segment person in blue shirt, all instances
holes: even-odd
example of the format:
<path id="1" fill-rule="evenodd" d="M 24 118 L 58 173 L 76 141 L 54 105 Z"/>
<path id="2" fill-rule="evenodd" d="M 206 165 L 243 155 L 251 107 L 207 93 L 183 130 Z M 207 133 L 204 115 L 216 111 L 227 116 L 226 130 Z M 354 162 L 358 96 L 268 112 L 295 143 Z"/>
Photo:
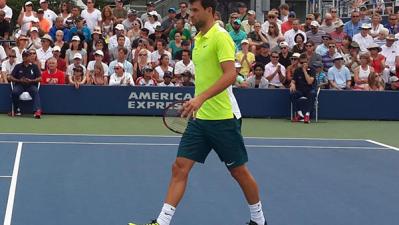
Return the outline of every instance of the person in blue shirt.
<path id="1" fill-rule="evenodd" d="M 84 24 L 84 19 L 83 17 L 80 17 L 76 18 L 76 24 L 75 26 L 71 28 L 70 32 L 72 36 L 78 35 L 81 39 L 87 43 L 91 41 L 91 32 L 89 28 Z"/>
<path id="2" fill-rule="evenodd" d="M 68 42 L 70 42 L 72 37 L 69 29 L 65 27 L 64 26 L 64 18 L 62 17 L 57 17 L 55 22 L 53 26 L 50 29 L 48 34 L 52 37 L 53 40 L 56 40 L 56 33 L 58 30 L 62 30 L 64 32 L 63 41 Z"/>
<path id="3" fill-rule="evenodd" d="M 340 54 L 336 54 L 334 58 L 334 66 L 329 69 L 328 72 L 328 79 L 330 83 L 330 87 L 333 89 L 339 90 L 350 89 L 351 83 L 351 75 L 349 69 L 344 65 L 343 64 L 343 58 Z"/>
<path id="4" fill-rule="evenodd" d="M 247 39 L 247 34 L 243 31 L 241 29 L 241 20 L 239 19 L 235 19 L 233 23 L 233 30 L 229 32 L 229 33 L 233 40 L 235 44 L 236 48 L 236 52 L 240 51 L 241 49 L 241 42 L 245 39 Z"/>
<path id="5" fill-rule="evenodd" d="M 389 34 L 394 34 L 398 33 L 398 28 L 397 19 L 398 21 L 397 15 L 393 14 L 389 15 L 388 22 L 383 26 L 389 30 Z"/>
<path id="6" fill-rule="evenodd" d="M 360 13 L 358 12 L 352 12 L 351 19 L 351 20 L 345 23 L 344 27 L 344 31 L 348 36 L 352 37 L 356 34 L 360 32 L 360 28 L 362 24 L 361 25 L 360 18 Z"/>

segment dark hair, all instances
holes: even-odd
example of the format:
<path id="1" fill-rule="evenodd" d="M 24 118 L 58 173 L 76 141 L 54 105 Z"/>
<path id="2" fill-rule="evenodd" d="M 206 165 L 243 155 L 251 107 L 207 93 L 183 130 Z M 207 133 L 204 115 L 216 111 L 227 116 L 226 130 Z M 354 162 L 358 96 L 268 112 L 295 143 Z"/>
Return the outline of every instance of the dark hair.
<path id="1" fill-rule="evenodd" d="M 119 38 L 124 38 L 125 39 L 127 38 L 123 35 L 117 35 L 117 40 L 119 40 Z"/>
<path id="2" fill-rule="evenodd" d="M 192 51 L 188 50 L 183 49 L 182 51 L 181 49 L 182 53 L 187 52 L 190 57 L 191 52 Z"/>
<path id="3" fill-rule="evenodd" d="M 162 60 L 166 57 L 170 57 L 166 54 L 162 54 L 160 57 L 159 62 L 161 66 L 161 64 Z"/>
<path id="4" fill-rule="evenodd" d="M 261 63 L 258 63 L 254 64 L 252 68 L 253 70 L 254 72 L 255 70 L 255 69 L 259 67 L 264 71 L 264 67 L 266 67 Z"/>
<path id="5" fill-rule="evenodd" d="M 188 4 L 188 3 L 184 1 L 180 2 L 179 5 L 180 5 L 184 4 L 187 8 Z"/>
<path id="6" fill-rule="evenodd" d="M 276 22 L 269 22 L 269 27 L 271 24 L 272 26 L 273 24 L 274 30 L 273 34 L 270 30 L 269 28 L 268 33 L 268 34 L 272 36 L 276 37 L 278 36 L 280 32 L 278 26 Z"/>
<path id="7" fill-rule="evenodd" d="M 303 59 L 308 59 L 308 57 L 306 53 L 301 53 L 300 57 L 298 58 Z"/>
<path id="8" fill-rule="evenodd" d="M 203 8 L 205 9 L 209 7 L 213 8 L 212 9 L 212 13 L 214 14 L 216 10 L 217 5 L 217 1 L 215 0 L 189 0 L 190 4 L 192 4 L 192 3 L 200 1 Z"/>
<path id="9" fill-rule="evenodd" d="M 305 40 L 305 38 L 303 34 L 299 33 L 295 35 L 294 38 L 294 42 L 296 42 L 297 37 L 300 36 L 304 42 Z"/>
<path id="10" fill-rule="evenodd" d="M 306 44 L 312 44 L 310 45 L 315 46 L 315 43 L 311 40 L 307 40 Z"/>
<path id="11" fill-rule="evenodd" d="M 118 52 L 123 51 L 126 56 L 128 54 L 128 50 L 124 47 L 119 47 L 118 50 Z"/>
<path id="12" fill-rule="evenodd" d="M 289 5 L 285 3 L 283 5 L 282 3 L 279 7 L 279 9 L 282 9 L 289 10 Z"/>

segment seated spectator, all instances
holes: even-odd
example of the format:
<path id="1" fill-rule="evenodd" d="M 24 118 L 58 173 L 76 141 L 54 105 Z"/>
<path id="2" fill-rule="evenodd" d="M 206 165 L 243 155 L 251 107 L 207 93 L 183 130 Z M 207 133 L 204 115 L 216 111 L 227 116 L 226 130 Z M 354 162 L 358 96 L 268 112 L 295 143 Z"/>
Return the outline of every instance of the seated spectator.
<path id="1" fill-rule="evenodd" d="M 399 63 L 399 49 L 396 44 L 394 44 L 398 39 L 393 35 L 388 35 L 386 39 L 386 44 L 381 47 L 382 49 L 381 53 L 385 58 L 386 59 L 385 63 L 387 70 L 384 70 L 383 77 L 382 77 L 385 83 L 389 83 L 389 78 L 392 74 L 396 74 L 396 67 Z"/>
<path id="2" fill-rule="evenodd" d="M 242 67 L 240 63 L 239 62 L 235 62 L 235 67 L 237 76 L 236 81 L 234 86 L 240 88 L 248 88 L 248 84 L 245 79 L 243 75 L 240 74 L 241 69 Z M 264 72 L 264 65 L 262 65 L 262 69 Z M 253 73 L 251 72 L 250 76 L 253 76 Z"/>
<path id="3" fill-rule="evenodd" d="M 389 33 L 388 29 L 384 28 L 381 28 L 378 35 L 374 38 L 374 43 L 378 44 L 379 46 L 380 47 L 381 47 L 386 44 L 386 37 L 387 37 Z"/>
<path id="4" fill-rule="evenodd" d="M 328 42 L 328 51 L 322 57 L 322 61 L 324 69 L 325 72 L 326 70 L 326 72 L 335 64 L 333 63 L 336 53 L 337 55 L 336 49 L 335 42 L 332 40 Z"/>
<path id="5" fill-rule="evenodd" d="M 350 73 L 352 74 L 354 73 L 354 69 L 358 67 L 360 65 L 360 61 L 359 54 L 360 50 L 359 46 L 356 41 L 355 43 L 354 40 L 351 44 L 350 49 L 350 53 L 348 57 L 344 59 L 345 66 L 349 69 Z"/>
<path id="6" fill-rule="evenodd" d="M 164 34 L 164 30 L 160 25 L 155 28 L 155 32 L 154 33 L 149 35 L 149 39 L 151 39 L 155 44 L 158 40 L 162 40 L 166 42 L 167 44 L 168 42 L 168 37 Z"/>
<path id="7" fill-rule="evenodd" d="M 153 12 L 147 13 L 149 14 L 148 19 L 149 20 L 144 23 L 144 28 L 147 28 L 149 31 L 149 35 L 155 33 L 155 30 L 157 26 L 161 26 L 161 24 L 158 20 L 158 15 L 156 11 L 151 11 Z"/>
<path id="8" fill-rule="evenodd" d="M 289 51 L 289 47 L 287 42 L 284 41 L 279 44 L 279 46 L 281 51 L 279 55 L 279 63 L 283 65 L 286 69 L 291 63 L 291 60 L 292 52 Z"/>
<path id="9" fill-rule="evenodd" d="M 16 65 L 9 78 L 10 81 L 14 83 L 14 87 L 12 91 L 12 99 L 14 107 L 14 111 L 17 116 L 21 115 L 21 111 L 19 106 L 20 104 L 19 96 L 24 92 L 28 92 L 33 100 L 33 109 L 35 118 L 40 119 L 41 117 L 41 106 L 39 93 L 37 85 L 41 78 L 41 74 L 39 69 L 36 64 L 31 64 L 30 55 L 29 51 L 25 49 L 22 53 L 23 62 Z"/>
<path id="10" fill-rule="evenodd" d="M 67 42 L 69 42 L 70 41 L 72 36 L 69 29 L 64 26 L 64 21 L 63 17 L 57 17 L 55 22 L 51 29 L 50 28 L 49 35 L 53 38 L 51 39 L 56 40 L 56 32 L 59 30 L 63 31 L 64 37 L 63 35 L 63 40 Z"/>
<path id="11" fill-rule="evenodd" d="M 314 15 L 310 13 L 311 14 L 307 14 L 305 19 L 305 23 L 303 24 L 302 25 L 302 29 L 305 33 L 311 30 L 311 22 L 314 21 L 315 21 L 315 17 Z"/>
<path id="12" fill-rule="evenodd" d="M 84 84 L 86 80 L 84 74 L 84 67 L 80 65 L 81 66 L 75 67 L 73 68 L 70 76 L 68 76 L 68 80 L 69 84 L 73 85 L 76 89 L 79 89 L 81 85 L 83 85 Z M 73 63 L 72 65 L 69 66 L 73 66 Z"/>
<path id="13" fill-rule="evenodd" d="M 96 40 L 94 48 L 89 48 L 88 59 L 88 61 L 92 61 L 95 60 L 95 52 L 98 50 L 102 50 L 104 54 L 103 61 L 104 63 L 109 64 L 111 61 L 111 57 L 107 46 L 106 45 L 105 41 L 102 39 Z"/>
<path id="14" fill-rule="evenodd" d="M 360 64 L 354 71 L 354 88 L 352 89 L 361 90 L 369 90 L 368 80 L 369 74 L 374 73 L 374 69 L 370 64 L 370 54 L 368 52 L 360 54 Z"/>
<path id="15" fill-rule="evenodd" d="M 294 73 L 298 66 L 299 60 L 301 54 L 297 53 L 294 53 L 291 57 L 291 65 L 289 65 L 286 69 L 286 76 L 284 84 L 285 87 L 289 88 Z"/>
<path id="16" fill-rule="evenodd" d="M 261 46 L 263 43 L 267 43 L 268 41 L 267 37 L 262 33 L 261 29 L 261 25 L 259 22 L 255 22 L 254 26 L 254 30 L 248 33 L 248 39 L 250 46 L 252 52 L 255 53 L 257 48 Z"/>
<path id="17" fill-rule="evenodd" d="M 392 90 L 399 90 L 399 78 L 397 76 L 393 76 L 391 77 L 390 78 L 390 86 Z"/>
<path id="18" fill-rule="evenodd" d="M 268 64 L 271 60 L 270 59 L 269 51 L 270 53 L 270 45 L 267 43 L 263 43 L 260 47 L 259 52 L 255 55 L 255 59 L 256 63 L 260 63 L 264 65 Z"/>
<path id="19" fill-rule="evenodd" d="M 28 45 L 27 49 L 32 49 L 37 50 L 41 48 L 42 47 L 41 42 L 41 38 L 39 36 L 39 31 L 36 27 L 32 27 L 28 33 L 29 38 Z"/>
<path id="20" fill-rule="evenodd" d="M 160 62 L 158 66 L 156 67 L 155 68 L 154 76 L 153 78 L 159 83 L 163 81 L 163 76 L 165 72 L 170 71 L 168 72 L 173 72 L 173 67 L 169 66 L 169 60 L 170 60 L 168 55 L 166 54 L 162 54 L 159 60 Z"/>
<path id="21" fill-rule="evenodd" d="M 185 71 L 189 71 L 195 78 L 195 68 L 193 63 L 190 58 L 190 51 L 186 50 L 183 50 L 182 53 L 182 60 L 179 61 L 175 64 L 174 73 L 179 75 L 185 72 Z"/>
<path id="22" fill-rule="evenodd" d="M 296 13 L 294 11 L 290 11 L 288 15 L 288 19 L 281 24 L 281 31 L 284 36 L 285 34 L 285 33 L 293 28 L 293 21 L 296 20 Z"/>
<path id="23" fill-rule="evenodd" d="M 350 55 L 350 47 L 352 42 L 352 38 L 349 36 L 345 36 L 342 40 L 342 42 L 340 46 L 339 47 L 336 42 L 336 45 L 337 49 L 336 49 L 338 53 L 342 55 L 344 59 L 345 63 L 346 61 L 346 60 Z"/>
<path id="24" fill-rule="evenodd" d="M 323 43 L 317 46 L 315 52 L 321 56 L 323 56 L 328 52 L 329 48 L 329 44 L 332 40 L 332 39 L 329 34 L 328 36 L 327 34 L 322 36 Z"/>
<path id="25" fill-rule="evenodd" d="M 76 25 L 71 28 L 70 31 L 70 35 L 75 36 L 79 36 L 82 42 L 89 43 L 91 40 L 91 32 L 89 28 L 85 24 L 85 19 L 82 17 L 78 17 L 76 20 Z"/>
<path id="26" fill-rule="evenodd" d="M 239 28 L 241 28 L 241 20 L 237 19 L 236 19 L 233 24 L 233 30 L 229 32 L 230 35 L 234 42 L 236 47 L 236 51 L 240 51 L 241 49 L 241 42 L 245 39 L 247 39 L 247 34 Z"/>
<path id="27" fill-rule="evenodd" d="M 191 40 L 191 32 L 187 29 L 183 26 L 185 26 L 185 22 L 184 19 L 179 19 L 176 21 L 176 25 L 175 28 L 172 29 L 169 34 L 169 39 L 170 41 L 174 40 L 175 36 L 175 33 L 179 31 L 180 32 L 182 33 L 182 39 L 185 40 Z"/>
<path id="28" fill-rule="evenodd" d="M 88 75 L 86 78 L 86 84 L 102 86 L 104 85 L 108 85 L 108 78 L 109 77 L 105 76 L 104 68 L 101 62 L 97 61 L 95 61 L 94 66 L 94 70 L 88 74 Z"/>
<path id="29" fill-rule="evenodd" d="M 164 31 L 163 33 L 166 35 L 169 35 L 170 31 L 174 28 L 177 20 L 176 17 L 176 9 L 174 8 L 169 8 L 168 10 L 168 14 L 167 18 L 165 18 L 161 24 L 162 27 Z"/>
<path id="30" fill-rule="evenodd" d="M 127 57 L 128 51 L 126 48 L 122 47 L 123 48 L 118 48 L 118 54 L 116 59 L 109 64 L 109 70 L 108 74 L 112 74 L 114 73 L 113 69 L 115 65 L 119 62 L 123 64 L 125 72 L 126 72 L 132 75 L 133 73 L 133 66 L 128 60 L 127 62 Z"/>
<path id="31" fill-rule="evenodd" d="M 298 19 L 294 19 L 292 25 L 292 29 L 288 30 L 289 31 L 285 32 L 284 37 L 285 41 L 287 42 L 290 49 L 294 47 L 295 44 L 297 44 L 295 38 L 296 40 L 297 35 L 301 35 L 302 39 L 302 42 L 306 42 L 306 33 L 299 29 L 300 27 L 300 23 Z"/>
<path id="32" fill-rule="evenodd" d="M 117 24 L 114 29 L 115 30 L 115 34 L 109 38 L 109 42 L 108 47 L 110 51 L 111 51 L 121 45 L 119 44 L 118 43 L 118 37 L 119 39 L 121 35 L 122 36 L 124 37 L 124 42 L 123 47 L 128 48 L 126 49 L 131 49 L 131 44 L 130 39 L 125 36 L 124 30 L 124 26 L 121 24 Z"/>
<path id="33" fill-rule="evenodd" d="M 262 26 L 262 31 L 265 35 L 268 41 L 269 46 L 270 44 L 270 49 L 273 49 L 277 47 L 280 40 L 284 40 L 284 38 L 280 32 L 278 24 L 275 22 L 270 22 L 267 23 L 268 25 L 267 31 L 264 31 L 263 26 L 264 25 L 266 24 L 266 21 Z M 275 17 L 274 15 L 273 17 Z"/>
<path id="34" fill-rule="evenodd" d="M 264 75 L 269 82 L 269 87 L 272 88 L 279 88 L 283 87 L 283 82 L 284 84 L 286 74 L 286 70 L 284 66 L 279 63 L 279 53 L 277 52 L 272 52 L 271 55 L 271 62 L 266 65 Z"/>
<path id="35" fill-rule="evenodd" d="M 9 20 L 12 19 L 7 17 L 8 16 L 5 10 L 6 8 L 2 8 L 4 9 L 0 10 L 0 38 L 2 38 L 4 40 L 8 40 L 9 38 L 11 29 L 9 28 L 11 27 L 10 24 Z M 12 12 L 11 8 L 8 8 L 11 12 L 12 14 Z"/>
<path id="36" fill-rule="evenodd" d="M 116 20 L 120 20 L 122 21 L 127 17 L 128 13 L 128 11 L 124 8 L 123 4 L 123 0 L 115 0 L 116 6 L 110 14 L 111 16 L 115 17 Z M 103 9 L 103 21 L 105 20 L 104 15 L 105 13 Z"/>
<path id="37" fill-rule="evenodd" d="M 306 49 L 305 48 L 305 37 L 300 33 L 299 33 L 295 35 L 294 40 L 295 44 L 292 49 L 292 52 L 295 53 L 300 53 L 298 54 L 304 53 Z"/>
<path id="38" fill-rule="evenodd" d="M 169 51 L 172 55 L 172 59 L 175 60 L 177 52 L 181 51 L 182 49 L 182 41 L 183 43 L 182 37 L 182 33 L 180 32 L 176 32 L 175 35 L 175 39 L 169 42 L 168 49 Z"/>
<path id="39" fill-rule="evenodd" d="M 314 51 L 315 47 L 315 46 L 313 42 L 308 40 L 305 44 L 305 49 L 306 49 L 305 53 L 307 56 L 308 62 L 309 60 L 309 65 L 312 65 L 318 62 L 322 63 L 322 57 Z"/>
<path id="40" fill-rule="evenodd" d="M 359 45 L 361 53 L 362 52 L 366 52 L 368 46 L 374 43 L 374 39 L 373 38 L 369 33 L 371 29 L 371 28 L 370 24 L 362 24 L 360 33 L 357 34 L 353 36 L 353 41 L 357 42 Z"/>
<path id="41" fill-rule="evenodd" d="M 122 63 L 117 63 L 114 68 L 115 73 L 111 75 L 109 83 L 110 86 L 134 86 L 135 84 L 131 74 L 125 72 L 124 67 Z"/>
<path id="42" fill-rule="evenodd" d="M 37 56 L 37 54 L 36 50 L 32 49 L 30 50 L 28 50 L 30 55 L 29 57 L 30 59 L 30 63 L 33 64 L 37 65 L 40 70 L 42 65 Z"/>
<path id="43" fill-rule="evenodd" d="M 157 50 L 151 53 L 151 63 L 153 68 L 154 68 L 159 65 L 161 56 L 164 54 L 168 55 L 169 59 L 173 57 L 172 56 L 171 53 L 166 50 L 166 42 L 165 42 L 162 40 L 158 40 L 156 43 L 156 48 Z"/>
<path id="44" fill-rule="evenodd" d="M 36 51 L 38 60 L 41 64 L 41 69 L 44 70 L 46 65 L 46 61 L 50 58 L 54 57 L 53 56 L 51 45 L 53 44 L 52 38 L 48 35 L 46 33 L 41 39 L 42 47 Z"/>
<path id="45" fill-rule="evenodd" d="M 175 61 L 182 60 L 182 57 L 183 51 L 188 51 L 189 53 L 190 59 L 191 57 L 191 45 L 190 41 L 186 40 L 184 40 L 183 42 L 182 40 L 181 47 L 182 49 L 176 52 L 175 57 Z"/>
<path id="46" fill-rule="evenodd" d="M 38 9 L 37 13 L 37 17 L 39 25 L 40 30 L 47 34 L 50 30 L 52 25 L 52 20 L 51 22 L 46 18 L 45 17 L 45 13 L 43 9 Z"/>
<path id="47" fill-rule="evenodd" d="M 249 50 L 249 41 L 245 39 L 241 42 L 242 50 L 236 53 L 236 59 L 242 66 L 242 70 L 241 68 L 240 74 L 244 76 L 246 78 L 250 72 L 252 65 L 255 61 L 255 55 L 251 52 Z"/>
<path id="48" fill-rule="evenodd" d="M 382 75 L 385 68 L 385 57 L 382 55 L 378 53 L 381 52 L 381 48 L 376 44 L 374 43 L 368 47 L 368 49 L 370 53 L 371 66 L 373 67 L 375 73 Z"/>
<path id="49" fill-rule="evenodd" d="M 12 48 L 16 53 L 16 59 L 17 63 L 21 63 L 22 61 L 22 53 L 25 49 L 27 44 L 27 42 L 29 39 L 25 36 L 18 33 L 16 35 L 17 40 L 16 41 L 16 46 Z"/>
<path id="50" fill-rule="evenodd" d="M 153 42 L 150 38 L 149 40 L 149 30 L 146 28 L 141 28 L 139 37 L 134 40 L 133 39 L 132 48 L 134 49 L 138 47 L 140 43 L 138 42 L 143 42 L 144 40 L 148 42 L 148 44 L 147 48 L 150 49 L 150 48 L 153 44 Z"/>
<path id="51" fill-rule="evenodd" d="M 132 28 L 128 29 L 127 35 L 126 35 L 130 40 L 132 44 L 133 42 L 133 41 L 140 37 L 141 27 L 142 29 L 140 21 L 136 20 L 135 20 L 132 25 Z M 125 28 L 127 27 L 124 24 Z"/>
<path id="52" fill-rule="evenodd" d="M 334 40 L 335 40 L 337 48 L 341 48 L 342 44 L 343 41 L 346 36 L 347 38 L 347 35 L 343 30 L 344 25 L 340 19 L 339 21 L 338 21 L 334 23 L 335 31 L 334 30 L 331 34 L 330 32 L 330 37 Z"/>
<path id="53" fill-rule="evenodd" d="M 334 58 L 334 66 L 329 69 L 328 72 L 328 79 L 330 83 L 330 87 L 337 90 L 350 89 L 351 87 L 351 77 L 349 69 L 344 65 L 343 64 L 343 59 L 341 55 L 337 54 Z"/>
<path id="54" fill-rule="evenodd" d="M 47 68 L 46 70 L 42 72 L 42 78 L 40 83 L 43 84 L 65 84 L 65 73 L 57 69 L 57 59 L 53 57 L 49 59 L 48 59 L 46 65 L 47 63 Z"/>
<path id="55" fill-rule="evenodd" d="M 69 83 L 74 84 L 76 88 L 79 88 L 80 84 L 84 84 L 86 82 L 86 78 L 85 73 L 86 75 L 86 68 L 82 63 L 82 55 L 79 53 L 75 53 L 74 57 L 73 58 L 73 63 L 67 67 L 67 74 Z M 82 79 L 74 79 L 74 77 L 73 77 L 76 67 L 78 70 L 79 73 L 81 67 L 83 72 L 82 76 Z M 80 76 L 79 76 L 76 78 L 80 78 Z M 79 83 L 76 83 L 77 82 Z"/>
<path id="56" fill-rule="evenodd" d="M 372 20 L 370 34 L 370 35 L 374 38 L 378 37 L 381 30 L 386 28 L 381 24 L 382 18 L 378 13 L 375 13 L 374 15 L 373 13 Z"/>
<path id="57" fill-rule="evenodd" d="M 17 63 L 16 59 L 16 55 L 15 50 L 11 50 L 8 56 L 8 59 L 2 62 L 1 67 L 0 79 L 0 83 L 8 83 L 8 78 L 11 74 L 14 68 Z"/>
<path id="58" fill-rule="evenodd" d="M 242 26 L 245 32 L 248 34 L 253 31 L 254 31 L 255 28 L 254 27 L 256 23 L 256 12 L 253 10 L 248 10 L 248 12 L 245 12 L 247 16 L 247 18 L 246 19 L 240 18 L 242 22 Z"/>
<path id="59" fill-rule="evenodd" d="M 53 56 L 57 61 L 57 69 L 65 73 L 67 68 L 66 65 L 66 63 L 64 59 L 60 57 L 61 53 L 61 50 L 59 46 L 54 46 L 53 51 L 52 49 Z"/>
<path id="60" fill-rule="evenodd" d="M 226 31 L 229 32 L 233 30 L 233 25 L 235 20 L 238 19 L 239 19 L 239 14 L 237 12 L 233 12 L 232 14 L 231 12 L 228 22 L 225 27 Z M 244 31 L 244 29 L 242 26 L 242 30 Z"/>
<path id="61" fill-rule="evenodd" d="M 65 59 L 65 56 L 66 52 L 69 48 L 69 42 L 67 42 L 63 40 L 64 34 L 62 30 L 58 30 L 57 32 L 56 30 L 56 37 L 54 43 L 54 47 L 57 46 L 61 49 L 60 56 L 61 58 Z"/>
<path id="62" fill-rule="evenodd" d="M 313 41 L 316 46 L 320 45 L 322 42 L 322 36 L 326 35 L 326 33 L 322 30 L 319 29 L 320 24 L 316 21 L 312 21 L 311 24 L 311 30 L 307 32 L 306 33 L 307 40 L 309 40 Z"/>
<path id="63" fill-rule="evenodd" d="M 173 73 L 171 72 L 167 71 L 164 73 L 163 80 L 162 82 L 157 85 L 159 86 L 163 86 L 172 87 L 176 86 L 172 83 L 172 79 Z"/>
<path id="64" fill-rule="evenodd" d="M 257 64 L 259 63 L 255 64 L 253 68 L 254 74 L 249 77 L 246 81 L 246 84 L 247 82 L 249 88 L 262 88 L 260 89 L 268 88 L 269 84 L 269 81 L 263 76 L 264 74 L 264 65 L 262 64 Z"/>
<path id="65" fill-rule="evenodd" d="M 137 62 L 134 63 L 133 68 L 133 77 L 136 82 L 137 82 L 137 79 L 144 76 L 143 69 L 146 67 L 151 65 L 150 60 L 148 60 L 149 51 L 146 49 L 141 49 L 138 54 L 137 58 L 138 58 Z"/>
<path id="66" fill-rule="evenodd" d="M 370 74 L 368 78 L 368 82 L 369 90 L 372 91 L 383 91 L 385 89 L 385 85 L 383 79 L 382 80 L 382 75 L 375 73 L 370 73 Z"/>
<path id="67" fill-rule="evenodd" d="M 313 67 L 315 71 L 316 86 L 322 89 L 324 89 L 329 88 L 329 84 L 327 74 L 324 72 L 323 65 L 322 63 L 317 61 L 313 65 Z"/>
<path id="68" fill-rule="evenodd" d="M 185 71 L 182 75 L 182 81 L 181 86 L 194 86 L 194 83 L 192 81 L 192 75 L 189 71 Z"/>
<path id="69" fill-rule="evenodd" d="M 120 48 L 126 48 L 129 53 L 131 51 L 130 47 L 126 47 L 125 43 L 126 37 L 123 35 L 118 35 L 117 38 L 117 46 L 115 46 L 111 49 L 109 49 L 110 60 L 113 61 L 118 58 L 118 52 Z"/>
<path id="70" fill-rule="evenodd" d="M 153 80 L 153 70 L 151 66 L 147 66 L 143 68 L 143 76 L 138 78 L 136 82 L 138 86 L 157 86 L 157 82 L 154 78 Z"/>
<path id="71" fill-rule="evenodd" d="M 105 6 L 104 6 L 101 13 L 102 21 L 101 19 L 101 24 L 99 24 L 104 33 L 104 37 L 107 37 L 112 36 L 114 27 L 118 22 L 118 24 L 123 22 L 123 20 L 124 19 L 115 17 L 114 13 L 112 9 L 109 5 Z M 122 9 L 119 8 L 120 4 L 120 3 L 117 2 L 114 11 L 117 11 L 124 13 L 128 13 L 127 12 L 126 10 L 122 8 Z M 126 16 L 123 17 L 126 18 Z M 123 10 L 121 11 L 118 10 Z"/>
<path id="72" fill-rule="evenodd" d="M 293 78 L 290 85 L 291 101 L 293 105 L 293 110 L 295 114 L 293 118 L 293 122 L 297 122 L 303 119 L 304 123 L 310 123 L 310 114 L 313 110 L 315 98 L 316 94 L 314 86 L 315 80 L 315 72 L 313 68 L 308 65 L 308 62 L 306 54 L 301 54 L 299 60 L 297 67 L 294 72 Z M 306 97 L 306 99 L 301 99 L 302 97 Z"/>
<path id="73" fill-rule="evenodd" d="M 330 13 L 326 13 L 324 17 L 324 20 L 322 24 L 321 25 L 320 29 L 327 33 L 328 34 L 329 34 L 335 31 L 335 27 L 333 23 L 333 18 L 331 14 Z"/>
<path id="74" fill-rule="evenodd" d="M 97 50 L 95 53 L 95 60 L 88 63 L 86 74 L 86 78 L 88 79 L 93 77 L 94 71 L 94 65 L 97 64 L 101 64 L 103 68 L 103 76 L 105 76 L 105 81 L 108 82 L 108 76 L 109 78 L 108 69 L 108 65 L 102 62 L 103 56 L 104 58 L 104 54 L 101 50 Z M 92 78 L 90 81 L 86 81 L 91 84 L 92 82 Z"/>
<path id="75" fill-rule="evenodd" d="M 351 13 L 351 20 L 346 22 L 344 25 L 344 32 L 349 36 L 353 38 L 354 35 L 360 32 L 360 28 L 362 24 L 360 21 L 360 14 L 358 11 L 354 11 L 356 12 Z"/>
<path id="76" fill-rule="evenodd" d="M 65 60 L 67 64 L 68 65 L 72 64 L 73 60 L 74 60 L 74 56 L 78 53 L 82 56 L 82 61 L 83 65 L 87 65 L 87 51 L 82 47 L 84 46 L 83 43 L 79 37 L 80 36 L 73 36 L 72 39 L 70 46 L 70 47 L 66 52 L 65 56 Z"/>

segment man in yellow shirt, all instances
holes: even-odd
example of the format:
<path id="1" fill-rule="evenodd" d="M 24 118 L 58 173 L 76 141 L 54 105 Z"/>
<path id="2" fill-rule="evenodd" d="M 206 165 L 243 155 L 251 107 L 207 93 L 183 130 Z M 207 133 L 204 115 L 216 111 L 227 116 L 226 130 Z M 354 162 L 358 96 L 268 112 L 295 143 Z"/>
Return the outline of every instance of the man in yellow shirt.
<path id="1" fill-rule="evenodd" d="M 235 60 L 235 44 L 229 35 L 214 19 L 215 10 L 217 5 L 216 0 L 190 0 L 191 6 L 190 14 L 191 20 L 200 32 L 195 39 L 195 45 L 192 55 L 195 68 L 196 79 L 195 88 L 195 97 L 184 104 L 182 116 L 194 115 L 194 119 L 190 120 L 187 128 L 181 139 L 176 160 L 172 167 L 172 175 L 163 207 L 157 219 L 145 225 L 169 225 L 175 212 L 177 206 L 183 197 L 188 180 L 189 173 L 196 162 L 204 163 L 212 148 L 216 152 L 234 178 L 239 184 L 249 205 L 251 217 L 249 225 L 267 225 L 263 213 L 257 184 L 246 165 L 248 158 L 241 132 L 241 114 L 232 91 L 232 85 L 236 81 Z M 186 225 L 197 224 L 187 220 Z M 135 223 L 129 223 L 129 225 L 135 225 Z"/>
<path id="2" fill-rule="evenodd" d="M 237 53 L 236 55 L 236 59 L 242 66 L 240 73 L 241 74 L 245 76 L 246 79 L 250 72 L 251 71 L 252 65 L 255 61 L 255 55 L 251 52 L 249 50 L 249 41 L 246 39 L 245 39 L 241 42 L 242 50 Z"/>

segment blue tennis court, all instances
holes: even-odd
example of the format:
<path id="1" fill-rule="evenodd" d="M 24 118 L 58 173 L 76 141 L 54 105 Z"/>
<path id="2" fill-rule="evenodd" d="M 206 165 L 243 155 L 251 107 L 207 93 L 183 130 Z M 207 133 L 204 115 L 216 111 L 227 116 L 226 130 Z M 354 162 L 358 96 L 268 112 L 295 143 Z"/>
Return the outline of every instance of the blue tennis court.
<path id="1" fill-rule="evenodd" d="M 0 134 L 0 221 L 4 221 L 2 225 L 89 225 L 124 225 L 129 221 L 148 222 L 149 219 L 156 218 L 162 205 L 171 172 L 170 168 L 176 154 L 179 138 L 174 136 L 115 136 L 63 135 Z M 399 149 L 370 140 L 304 139 L 245 138 L 250 160 L 248 164 L 259 184 L 265 212 L 270 225 L 338 225 L 357 225 L 374 224 L 397 225 L 399 220 Z M 249 221 L 249 210 L 239 187 L 231 177 L 216 155 L 212 152 L 205 165 L 197 164 L 191 174 L 186 195 L 176 211 L 172 224 L 177 225 L 221 224 L 242 225 Z"/>

